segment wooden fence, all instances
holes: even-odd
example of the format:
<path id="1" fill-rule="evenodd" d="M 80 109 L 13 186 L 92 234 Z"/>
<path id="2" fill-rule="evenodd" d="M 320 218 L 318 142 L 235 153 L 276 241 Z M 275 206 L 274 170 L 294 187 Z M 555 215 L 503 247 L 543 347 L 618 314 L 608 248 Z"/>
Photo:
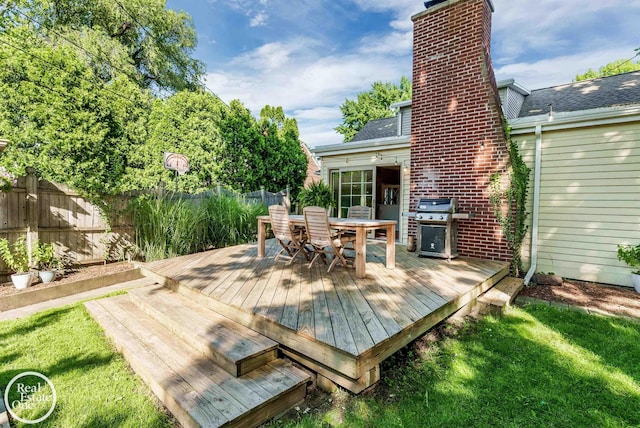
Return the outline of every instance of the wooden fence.
<path id="1" fill-rule="evenodd" d="M 0 192 L 0 238 L 6 238 L 13 243 L 18 237 L 26 235 L 29 246 L 37 239 L 43 242 L 54 244 L 59 257 L 72 264 L 90 264 L 108 260 L 125 259 L 126 251 L 135 243 L 133 218 L 125 209 L 133 196 L 117 196 L 108 201 L 117 214 L 107 221 L 96 206 L 66 186 L 38 179 L 33 175 L 17 178 L 12 192 Z M 289 190 L 276 193 L 266 192 L 263 187 L 260 191 L 240 195 L 246 202 L 260 202 L 266 205 L 277 204 L 289 205 Z M 188 198 L 201 199 L 212 193 L 238 195 L 219 186 L 208 193 L 182 196 Z M 9 273 L 4 263 L 0 261 L 0 274 Z"/>
<path id="2" fill-rule="evenodd" d="M 86 264 L 99 262 L 107 259 L 112 260 L 118 258 L 124 249 L 132 245 L 134 228 L 131 219 L 124 210 L 128 203 L 130 197 L 124 196 L 113 198 L 110 202 L 117 212 L 122 212 L 107 222 L 98 208 L 77 193 L 65 186 L 41 180 L 32 175 L 17 178 L 16 184 L 11 192 L 0 192 L 0 238 L 6 238 L 12 243 L 20 236 L 26 236 L 29 247 L 37 239 L 43 242 L 53 243 L 59 256 L 73 264 Z M 0 263 L 0 272 L 6 273 L 6 266 Z"/>

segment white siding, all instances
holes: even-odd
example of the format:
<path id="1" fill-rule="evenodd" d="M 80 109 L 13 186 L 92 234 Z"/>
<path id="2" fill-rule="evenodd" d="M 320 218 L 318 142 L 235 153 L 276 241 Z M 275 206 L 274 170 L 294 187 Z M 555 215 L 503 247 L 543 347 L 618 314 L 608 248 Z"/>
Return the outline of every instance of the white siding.
<path id="1" fill-rule="evenodd" d="M 410 135 L 411 131 L 411 108 L 410 106 L 401 109 L 401 135 Z"/>
<path id="2" fill-rule="evenodd" d="M 400 182 L 401 190 L 400 213 L 401 213 L 399 226 L 400 236 L 400 242 L 406 244 L 408 229 L 408 222 L 406 217 L 401 214 L 409 210 L 409 192 L 410 172 L 408 168 L 403 168 L 410 163 L 410 152 L 409 148 L 400 149 L 377 151 L 347 155 L 322 156 L 322 178 L 327 184 L 329 181 L 329 170 L 343 168 L 375 167 L 382 166 L 388 166 L 397 164 L 400 165 L 401 183 Z M 376 155 L 379 151 L 383 159 L 379 160 Z"/>
<path id="3" fill-rule="evenodd" d="M 640 126 L 636 123 L 544 132 L 542 149 L 538 263 L 537 271 L 554 272 L 565 277 L 627 286 L 631 286 L 630 269 L 616 259 L 617 244 L 640 244 L 640 238 Z M 534 134 L 514 137 L 519 142 L 524 159 L 533 170 Z M 527 239 L 523 253 L 528 258 L 530 244 Z"/>

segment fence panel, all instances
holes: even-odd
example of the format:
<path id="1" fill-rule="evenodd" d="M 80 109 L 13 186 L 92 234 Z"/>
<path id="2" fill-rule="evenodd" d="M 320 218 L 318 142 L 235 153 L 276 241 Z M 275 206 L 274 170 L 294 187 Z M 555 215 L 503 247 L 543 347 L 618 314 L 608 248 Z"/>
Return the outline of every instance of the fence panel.
<path id="1" fill-rule="evenodd" d="M 130 216 L 122 212 L 115 216 L 110 225 L 103 217 L 99 208 L 66 186 L 48 182 L 32 180 L 33 185 L 29 184 L 29 176 L 17 179 L 12 192 L 0 192 L 0 238 L 6 238 L 12 243 L 21 236 L 54 244 L 58 256 L 73 264 L 88 264 L 122 257 L 124 248 L 130 247 L 134 241 L 134 229 Z M 130 197 L 123 196 L 111 199 L 112 207 L 122 211 L 127 205 Z M 8 273 L 5 263 L 0 262 L 0 273 Z"/>

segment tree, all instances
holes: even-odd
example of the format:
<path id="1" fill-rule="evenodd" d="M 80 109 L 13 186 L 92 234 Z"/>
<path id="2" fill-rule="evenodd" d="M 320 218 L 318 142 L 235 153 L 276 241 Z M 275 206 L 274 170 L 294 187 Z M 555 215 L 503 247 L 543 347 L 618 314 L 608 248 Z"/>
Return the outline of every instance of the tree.
<path id="1" fill-rule="evenodd" d="M 219 127 L 221 138 L 221 144 L 219 148 L 218 163 L 218 176 L 221 182 L 234 190 L 245 192 L 256 190 L 260 187 L 261 178 L 264 174 L 261 157 L 263 150 L 263 140 L 257 126 L 255 119 L 249 110 L 245 108 L 239 100 L 234 100 L 229 103 L 229 108 L 222 112 Z"/>
<path id="2" fill-rule="evenodd" d="M 585 73 L 576 75 L 574 81 L 577 82 L 597 78 L 615 75 L 640 70 L 640 61 L 636 62 L 626 59 L 619 59 L 600 67 L 596 72 L 591 68 Z"/>
<path id="3" fill-rule="evenodd" d="M 262 185 L 269 191 L 278 191 L 288 186 L 295 190 L 303 183 L 306 176 L 307 162 L 305 154 L 302 150 L 296 121 L 285 117 L 281 107 L 266 107 L 262 109 L 260 122 L 256 120 L 240 101 L 235 100 L 230 103 L 229 108 L 223 112 L 219 127 L 222 138 L 218 159 L 220 180 L 226 185 L 236 190 L 244 192 L 258 190 Z"/>
<path id="4" fill-rule="evenodd" d="M 351 100 L 347 99 L 344 104 L 340 106 L 343 117 L 343 123 L 334 129 L 343 135 L 345 142 L 349 141 L 363 128 L 365 124 L 371 120 L 389 117 L 393 116 L 393 112 L 390 108 L 390 104 L 411 99 L 412 87 L 411 81 L 407 77 L 401 76 L 400 87 L 392 83 L 374 82 L 369 91 L 359 93 L 356 100 Z"/>
<path id="5" fill-rule="evenodd" d="M 143 87 L 165 92 L 170 92 L 201 87 L 200 79 L 204 71 L 203 63 L 190 57 L 198 40 L 190 17 L 187 13 L 165 9 L 165 0 L 112 0 L 90 1 L 62 0 L 8 0 L 0 21 L 4 31 L 13 28 L 26 28 L 52 45 L 66 44 L 78 52 L 80 58 L 86 62 L 103 81 L 110 81 L 117 75 L 123 73 Z"/>
<path id="6" fill-rule="evenodd" d="M 169 190 L 193 193 L 201 192 L 212 186 L 218 180 L 218 157 L 220 153 L 221 136 L 218 126 L 222 112 L 226 107 L 220 100 L 211 94 L 203 91 L 181 91 L 165 99 L 155 99 L 148 123 L 148 133 L 145 143 L 128 155 L 127 179 L 123 183 L 124 189 L 139 189 L 152 188 L 162 184 Z M 163 162 L 165 152 L 185 154 L 189 158 L 190 170 L 183 175 L 178 175 L 173 171 L 165 169 Z"/>
<path id="7" fill-rule="evenodd" d="M 18 49 L 6 44 L 0 44 L 0 94 L 0 134 L 11 141 L 0 158 L 3 166 L 17 176 L 24 174 L 26 167 L 33 166 L 41 177 L 69 185 L 96 202 L 104 195 L 113 194 L 119 191 L 126 166 L 128 153 L 142 142 L 150 96 L 125 76 L 118 76 L 106 85 L 100 81 L 76 50 L 67 45 L 42 44 L 39 38 L 16 28 L 2 35 L 12 39 L 19 36 L 21 43 Z"/>

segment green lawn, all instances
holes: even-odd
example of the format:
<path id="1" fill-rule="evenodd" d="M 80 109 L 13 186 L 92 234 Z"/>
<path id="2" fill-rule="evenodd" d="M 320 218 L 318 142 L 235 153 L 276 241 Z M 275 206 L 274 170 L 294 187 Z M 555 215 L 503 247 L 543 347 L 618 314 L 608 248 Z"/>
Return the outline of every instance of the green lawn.
<path id="1" fill-rule="evenodd" d="M 414 345 L 402 354 L 387 361 L 382 371 L 383 381 L 373 396 L 353 398 L 344 394 L 333 395 L 330 405 L 320 411 L 300 409 L 298 416 L 284 421 L 274 421 L 273 426 L 421 427 L 640 427 L 640 324 L 543 306 L 529 306 L 523 309 L 514 309 L 503 319 L 488 318 L 468 326 L 456 334 L 430 344 Z"/>
<path id="2" fill-rule="evenodd" d="M 588 315 L 544 306 L 529 306 L 523 309 L 514 309 L 501 320 L 490 318 L 469 325 L 452 335 L 433 341 L 423 340 L 385 362 L 382 382 L 373 395 L 366 397 L 353 397 L 345 393 L 335 394 L 321 410 L 300 411 L 297 417 L 272 422 L 273 426 L 418 427 L 543 427 L 640 427 L 640 323 Z M 156 407 L 155 401 L 141 381 L 131 374 L 125 361 L 116 353 L 81 304 L 44 312 L 21 320 L 0 323 L 0 385 L 4 386 L 18 373 L 29 370 L 41 372 L 51 379 L 57 391 L 58 401 L 55 412 L 42 426 L 87 427 L 163 427 L 171 425 L 171 420 Z"/>
<path id="3" fill-rule="evenodd" d="M 57 404 L 55 410 L 49 418 L 37 426 L 68 427 L 171 427 L 170 418 L 155 405 L 155 400 L 143 382 L 132 374 L 123 358 L 116 353 L 100 329 L 81 304 L 77 304 L 44 312 L 20 320 L 0 322 L 0 390 L 4 388 L 15 375 L 27 371 L 36 371 L 42 373 L 52 381 L 57 393 Z M 32 420 L 45 413 L 41 410 Z M 36 426 L 19 423 L 16 426 Z"/>

